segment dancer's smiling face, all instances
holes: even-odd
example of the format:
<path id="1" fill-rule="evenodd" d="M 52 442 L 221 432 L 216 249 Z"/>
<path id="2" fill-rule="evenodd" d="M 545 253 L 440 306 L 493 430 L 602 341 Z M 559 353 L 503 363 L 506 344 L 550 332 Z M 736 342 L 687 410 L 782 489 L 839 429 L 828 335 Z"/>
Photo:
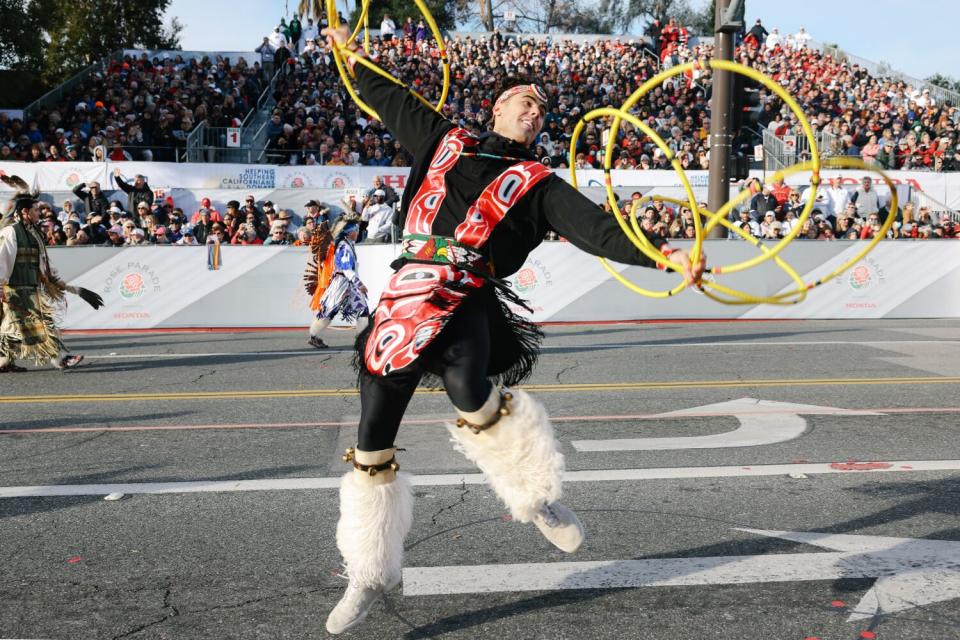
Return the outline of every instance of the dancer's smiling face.
<path id="1" fill-rule="evenodd" d="M 532 145 L 543 126 L 545 111 L 545 107 L 532 90 L 518 93 L 507 98 L 498 101 L 493 110 L 494 120 L 494 132 L 527 146 Z"/>

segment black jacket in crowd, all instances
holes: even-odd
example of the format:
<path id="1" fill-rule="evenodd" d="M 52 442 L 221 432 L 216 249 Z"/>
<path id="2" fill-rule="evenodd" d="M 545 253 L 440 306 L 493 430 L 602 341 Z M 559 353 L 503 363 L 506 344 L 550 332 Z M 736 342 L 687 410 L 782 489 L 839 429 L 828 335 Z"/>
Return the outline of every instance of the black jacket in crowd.
<path id="1" fill-rule="evenodd" d="M 93 214 L 101 215 L 104 220 L 109 220 L 109 215 L 108 210 L 110 205 L 109 201 L 101 189 L 95 198 L 87 188 L 85 184 L 81 183 L 74 187 L 72 191 L 83 204 L 86 218 Z"/>
<path id="2" fill-rule="evenodd" d="M 128 205 L 127 210 L 137 217 L 137 205 L 141 202 L 145 202 L 151 210 L 154 200 L 154 196 L 153 191 L 145 180 L 140 188 L 128 183 L 118 176 L 113 176 L 118 187 L 128 195 Z"/>

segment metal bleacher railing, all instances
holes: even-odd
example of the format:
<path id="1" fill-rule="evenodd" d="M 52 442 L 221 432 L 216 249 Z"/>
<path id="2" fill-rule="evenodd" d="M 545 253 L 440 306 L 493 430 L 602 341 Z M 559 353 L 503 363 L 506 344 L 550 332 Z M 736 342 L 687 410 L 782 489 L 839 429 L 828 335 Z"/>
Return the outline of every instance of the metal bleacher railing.
<path id="1" fill-rule="evenodd" d="M 960 106 L 960 93 L 946 89 L 895 70 L 885 63 L 878 63 L 849 53 L 836 46 L 810 40 L 807 46 L 839 61 L 865 69 L 870 75 L 879 78 L 888 78 L 902 82 L 917 91 L 928 90 L 935 101 L 939 104 L 949 103 Z M 809 144 L 805 137 L 801 135 L 785 139 L 777 136 L 767 128 L 761 127 L 763 142 L 763 168 L 767 170 L 777 170 L 810 158 Z M 820 131 L 815 133 L 821 158 L 842 155 L 839 138 L 825 131 Z"/>
<path id="2" fill-rule="evenodd" d="M 33 117 L 39 109 L 55 107 L 63 102 L 67 95 L 96 72 L 105 72 L 111 61 L 122 59 L 122 51 L 118 50 L 105 57 L 85 67 L 70 78 L 38 98 L 23 109 L 25 120 Z"/>
<path id="3" fill-rule="evenodd" d="M 181 162 L 221 162 L 256 163 L 276 161 L 267 136 L 274 86 L 281 70 L 277 70 L 260 96 L 256 106 L 250 110 L 238 128 L 211 127 L 202 122 L 190 132 L 182 147 L 161 150 L 162 157 Z M 891 78 L 903 82 L 916 90 L 928 89 L 932 97 L 941 104 L 948 102 L 960 106 L 960 94 L 894 70 L 887 64 L 874 62 L 849 53 L 835 46 L 811 40 L 807 46 L 851 65 L 857 65 L 876 77 Z M 809 158 L 810 152 L 807 140 L 802 135 L 780 138 L 764 127 L 759 127 L 764 153 L 762 167 L 769 170 L 775 170 Z M 112 60 L 121 59 L 124 51 L 115 51 L 105 58 L 88 66 L 25 108 L 27 118 L 40 109 L 56 106 L 72 91 L 96 72 L 105 70 Z M 587 42 L 612 36 L 579 34 L 504 34 L 506 39 Z M 817 132 L 817 143 L 823 158 L 839 154 L 838 139 L 827 131 Z M 477 32 L 454 32 L 451 37 L 482 39 L 491 38 L 491 33 Z M 645 48 L 643 53 L 650 58 L 656 70 L 660 69 L 660 60 Z M 705 37 L 696 40 L 702 44 L 710 44 L 711 38 Z M 640 36 L 631 36 L 627 38 L 639 42 L 646 40 Z"/>
<path id="4" fill-rule="evenodd" d="M 269 119 L 269 110 L 274 102 L 273 94 L 275 83 L 281 70 L 277 70 L 259 97 L 256 105 L 248 113 L 238 128 L 214 127 L 201 123 L 191 131 L 186 140 L 186 146 L 182 155 L 178 155 L 178 159 L 187 162 L 221 162 L 254 164 L 262 161 L 267 143 L 266 130 Z"/>
<path id="5" fill-rule="evenodd" d="M 844 61 L 851 65 L 858 65 L 874 77 L 889 78 L 901 81 L 919 91 L 926 89 L 930 91 L 931 96 L 940 104 L 947 102 L 960 106 L 960 93 L 953 91 L 914 77 L 896 70 L 885 63 L 878 63 L 849 53 L 835 45 L 826 44 L 811 40 L 808 45 L 835 59 Z"/>
<path id="6" fill-rule="evenodd" d="M 768 127 L 759 126 L 762 137 L 763 153 L 763 169 L 767 171 L 776 171 L 811 158 L 809 142 L 804 135 L 778 136 Z M 839 137 L 825 131 L 816 131 L 814 134 L 820 157 L 825 158 L 842 154 Z"/>

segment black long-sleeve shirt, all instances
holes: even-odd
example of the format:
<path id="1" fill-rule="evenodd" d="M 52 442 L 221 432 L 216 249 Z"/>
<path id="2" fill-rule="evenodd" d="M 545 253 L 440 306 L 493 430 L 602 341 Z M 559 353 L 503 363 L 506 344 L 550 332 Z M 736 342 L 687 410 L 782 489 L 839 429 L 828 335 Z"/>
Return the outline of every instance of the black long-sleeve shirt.
<path id="1" fill-rule="evenodd" d="M 110 205 L 108 200 L 103 192 L 99 190 L 95 197 L 91 191 L 87 189 L 85 184 L 82 183 L 75 186 L 72 191 L 82 202 L 84 206 L 86 216 L 97 215 L 103 216 L 104 220 L 109 220 L 108 210 Z"/>
<path id="2" fill-rule="evenodd" d="M 519 269 L 530 252 L 542 242 L 547 232 L 553 230 L 584 251 L 623 263 L 652 267 L 656 264 L 636 248 L 624 234 L 613 216 L 591 201 L 557 175 L 551 175 L 536 185 L 513 206 L 495 228 L 483 249 L 492 263 L 497 277 L 507 277 Z M 389 131 L 413 154 L 414 159 L 401 203 L 401 215 L 404 220 L 410 202 L 424 180 L 438 142 L 455 125 L 424 105 L 404 88 L 357 64 L 357 79 L 362 99 L 378 113 Z M 485 188 L 518 159 L 535 160 L 529 148 L 495 133 L 481 135 L 477 152 L 493 155 L 500 158 L 464 156 L 445 174 L 446 194 L 431 228 L 433 234 L 452 237 L 456 228 L 465 218 L 468 210 Z M 666 242 L 657 235 L 649 238 L 658 247 Z"/>
<path id="3" fill-rule="evenodd" d="M 118 187 L 128 195 L 128 209 L 134 216 L 138 218 L 137 205 L 141 202 L 147 203 L 148 207 L 152 207 L 154 200 L 154 196 L 153 191 L 148 183 L 144 182 L 139 187 L 135 184 L 130 184 L 125 181 L 119 176 L 114 176 L 114 180 Z"/>

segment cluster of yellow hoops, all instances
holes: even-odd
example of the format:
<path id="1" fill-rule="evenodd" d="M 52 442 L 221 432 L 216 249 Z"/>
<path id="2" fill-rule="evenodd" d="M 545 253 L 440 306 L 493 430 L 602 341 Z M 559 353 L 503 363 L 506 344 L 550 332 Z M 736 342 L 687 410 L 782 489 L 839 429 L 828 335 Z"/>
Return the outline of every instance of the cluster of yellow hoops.
<path id="1" fill-rule="evenodd" d="M 621 228 L 634 245 L 648 257 L 675 270 L 681 269 L 652 244 L 641 231 L 635 216 L 636 202 L 628 217 L 629 224 L 620 210 L 614 193 L 611 175 L 612 152 L 621 121 L 625 120 L 650 137 L 666 156 L 677 173 L 688 198 L 687 202 L 656 196 L 652 198 L 688 206 L 693 213 L 695 237 L 690 260 L 697 263 L 703 251 L 703 240 L 718 223 L 757 247 L 761 255 L 738 263 L 708 268 L 706 272 L 715 276 L 743 271 L 772 259 L 795 282 L 796 288 L 773 296 L 755 296 L 727 287 L 707 278 L 698 287 L 707 297 L 725 304 L 796 304 L 805 299 L 808 291 L 835 278 L 859 261 L 885 236 L 893 223 L 898 206 L 896 189 L 890 177 L 855 158 L 832 158 L 821 161 L 810 124 L 796 101 L 775 81 L 752 68 L 729 61 L 713 60 L 707 62 L 697 61 L 673 67 L 654 76 L 637 89 L 619 109 L 604 107 L 588 112 L 575 128 L 570 147 L 571 183 L 577 187 L 575 154 L 578 140 L 587 122 L 602 117 L 612 118 L 611 129 L 604 155 L 604 184 L 612 212 Z M 767 178 L 769 184 L 796 173 L 811 172 L 810 185 L 812 191 L 795 225 L 788 234 L 770 248 L 727 219 L 732 210 L 754 194 L 746 189 L 714 212 L 700 208 L 680 162 L 657 132 L 628 112 L 644 95 L 670 78 L 705 66 L 740 74 L 757 81 L 780 97 L 796 116 L 810 145 L 811 160 L 782 169 Z M 822 168 L 853 168 L 877 173 L 891 190 L 890 214 L 882 227 L 862 250 L 835 270 L 813 282 L 805 283 L 795 271 L 779 257 L 780 252 L 796 237 L 813 210 Z M 602 265 L 620 282 L 633 291 L 649 297 L 662 298 L 677 294 L 687 286 L 684 280 L 670 290 L 656 291 L 645 289 L 628 280 L 601 258 Z"/>
<path id="2" fill-rule="evenodd" d="M 406 88 L 417 98 L 427 106 L 439 112 L 446 101 L 450 86 L 450 69 L 449 58 L 442 35 L 432 15 L 423 0 L 413 0 L 423 15 L 439 48 L 443 77 L 443 82 L 441 94 L 436 105 L 432 104 L 417 92 L 411 89 L 399 80 L 366 57 L 357 54 L 353 48 L 362 27 L 364 32 L 363 48 L 366 53 L 370 54 L 369 31 L 369 10 L 370 0 L 363 0 L 361 7 L 361 11 L 356 27 L 346 42 L 342 45 L 333 47 L 332 52 L 338 71 L 351 98 L 366 113 L 377 120 L 381 120 L 378 114 L 358 96 L 352 84 L 353 72 L 345 62 L 345 57 L 350 58 L 384 77 Z M 330 27 L 335 28 L 341 27 L 335 0 L 325 0 Z"/>
<path id="3" fill-rule="evenodd" d="M 681 269 L 653 245 L 640 229 L 635 215 L 636 207 L 648 200 L 661 200 L 689 207 L 693 214 L 695 237 L 690 257 L 695 264 L 703 253 L 703 241 L 718 224 L 754 245 L 761 253 L 756 257 L 734 264 L 709 267 L 705 272 L 713 276 L 741 272 L 772 259 L 791 279 L 796 288 L 771 296 L 756 296 L 724 286 L 707 277 L 696 286 L 707 297 L 724 304 L 796 304 L 805 299 L 808 291 L 835 278 L 859 261 L 885 237 L 894 220 L 898 205 L 896 187 L 887 175 L 857 159 L 844 157 L 821 160 L 809 121 L 795 100 L 771 78 L 749 67 L 727 60 L 694 61 L 673 67 L 652 77 L 637 89 L 619 109 L 604 106 L 587 113 L 575 127 L 570 146 L 571 183 L 578 189 L 575 165 L 577 143 L 587 123 L 598 118 L 611 118 L 610 133 L 604 155 L 604 184 L 613 214 L 624 233 L 638 249 L 648 257 L 676 271 Z M 730 212 L 754 194 L 746 189 L 714 212 L 700 208 L 680 161 L 659 135 L 645 123 L 629 112 L 642 97 L 669 78 L 706 67 L 744 75 L 758 82 L 781 98 L 796 116 L 810 145 L 811 160 L 782 169 L 767 178 L 769 184 L 796 173 L 809 172 L 811 193 L 794 227 L 775 245 L 769 247 L 728 219 Z M 814 208 L 816 192 L 820 184 L 820 171 L 824 168 L 860 169 L 878 174 L 891 191 L 890 212 L 881 228 L 859 252 L 830 273 L 813 282 L 806 282 L 778 255 L 798 234 Z M 687 197 L 687 201 L 658 196 L 635 202 L 628 216 L 623 215 L 616 200 L 611 177 L 612 152 L 620 125 L 625 120 L 651 138 L 670 161 L 678 175 Z M 368 28 L 370 0 L 363 0 L 357 26 L 345 44 L 333 47 L 332 53 L 340 75 L 351 98 L 369 115 L 379 120 L 378 114 L 358 96 L 352 85 L 352 71 L 344 61 L 347 57 L 401 86 L 407 86 L 364 56 L 358 55 L 354 49 L 362 26 Z M 407 89 L 428 107 L 440 112 L 447 97 L 450 85 L 450 63 L 443 38 L 435 21 L 423 0 L 413 0 L 425 19 L 438 46 L 443 70 L 443 84 L 438 103 L 434 106 L 415 90 Z M 642 288 L 625 278 L 601 258 L 601 264 L 620 282 L 634 292 L 653 298 L 665 298 L 677 294 L 688 286 L 684 280 L 670 290 L 655 291 Z M 334 0 L 327 0 L 326 5 L 331 27 L 337 28 L 341 25 Z M 364 50 L 369 53 L 369 29 L 364 28 Z"/>

